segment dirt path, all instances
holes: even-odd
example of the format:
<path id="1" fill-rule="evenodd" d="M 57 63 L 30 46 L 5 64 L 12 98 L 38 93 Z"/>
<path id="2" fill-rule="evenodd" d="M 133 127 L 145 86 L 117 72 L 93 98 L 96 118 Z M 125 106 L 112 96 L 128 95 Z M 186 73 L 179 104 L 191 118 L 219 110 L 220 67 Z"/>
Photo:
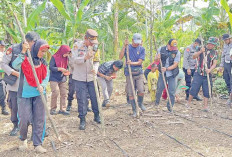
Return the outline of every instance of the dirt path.
<path id="1" fill-rule="evenodd" d="M 11 137 L 8 135 L 12 125 L 9 120 L 9 116 L 0 115 L 0 126 L 1 130 L 0 137 L 0 156 L 13 157 L 21 156 L 25 157 L 38 156 L 59 156 L 102 157 L 136 156 L 140 157 L 161 157 L 165 156 L 172 157 L 177 157 L 188 156 L 195 157 L 199 156 L 226 157 L 230 157 L 232 153 L 232 111 L 227 108 L 225 104 L 225 100 L 222 100 L 218 103 L 215 101 L 210 113 L 201 112 L 201 102 L 195 102 L 189 110 L 184 106 L 185 100 L 181 99 L 181 103 L 177 103 L 174 108 L 176 116 L 168 113 L 165 105 L 167 101 L 161 100 L 160 107 L 152 108 L 149 104 L 150 99 L 148 93 L 145 98 L 146 107 L 149 108 L 138 120 L 131 117 L 131 106 L 126 105 L 124 86 L 125 82 L 116 80 L 114 92 L 112 98 L 112 106 L 108 109 L 104 109 L 105 122 L 106 126 L 106 137 L 102 136 L 100 125 L 93 122 L 93 113 L 88 113 L 87 118 L 87 126 L 85 131 L 78 130 L 79 122 L 76 103 L 75 101 L 70 116 L 66 116 L 57 115 L 53 117 L 58 130 L 61 135 L 62 143 L 60 143 L 56 140 L 55 135 L 48 122 L 47 126 L 50 133 L 44 142 L 44 146 L 49 151 L 45 154 L 41 155 L 34 152 L 31 140 L 29 144 L 30 149 L 26 152 L 19 152 L 17 149 L 18 141 L 18 137 Z M 52 148 L 52 142 L 55 144 L 56 152 Z M 32 132 L 30 130 L 28 138 Z M 48 100 L 51 98 L 48 94 Z"/>

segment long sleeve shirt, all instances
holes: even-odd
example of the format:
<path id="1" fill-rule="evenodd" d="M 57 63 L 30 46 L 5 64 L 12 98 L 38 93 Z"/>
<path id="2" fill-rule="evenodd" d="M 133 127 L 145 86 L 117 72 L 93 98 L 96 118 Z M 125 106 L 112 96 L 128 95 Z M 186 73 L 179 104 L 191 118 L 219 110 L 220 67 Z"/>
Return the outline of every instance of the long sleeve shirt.
<path id="1" fill-rule="evenodd" d="M 60 82 L 65 82 L 67 81 L 67 77 L 64 75 L 63 74 L 61 71 L 58 71 L 58 67 L 56 65 L 54 57 L 52 57 L 49 64 L 50 74 L 50 76 L 49 81 Z"/>
<path id="2" fill-rule="evenodd" d="M 22 91 L 22 97 L 24 98 L 28 98 L 35 97 L 40 95 L 39 90 L 38 92 L 37 87 L 33 87 L 29 85 L 25 77 L 24 78 L 23 83 L 23 87 L 21 93 Z M 23 54 L 19 54 L 17 58 L 14 60 L 12 64 L 13 68 L 14 68 L 20 71 L 21 73 L 21 65 L 25 58 L 25 55 Z M 46 89 L 49 79 L 49 69 L 47 66 L 47 74 L 45 79 L 43 80 L 42 81 L 41 85 L 44 89 L 43 93 L 46 94 Z"/>
<path id="3" fill-rule="evenodd" d="M 224 44 L 223 51 L 221 56 L 221 60 L 220 67 L 224 67 L 224 63 L 230 63 L 231 62 L 230 51 L 232 47 L 232 43 L 228 44 Z"/>

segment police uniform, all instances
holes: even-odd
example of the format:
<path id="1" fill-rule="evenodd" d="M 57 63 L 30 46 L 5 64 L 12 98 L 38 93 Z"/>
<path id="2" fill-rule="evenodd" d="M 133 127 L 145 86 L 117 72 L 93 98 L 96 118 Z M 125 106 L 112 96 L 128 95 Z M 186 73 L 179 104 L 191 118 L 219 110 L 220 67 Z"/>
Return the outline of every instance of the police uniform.
<path id="1" fill-rule="evenodd" d="M 230 85 L 231 75 L 231 68 L 232 64 L 231 62 L 230 51 L 232 47 L 232 43 L 228 43 L 230 44 L 224 44 L 223 49 L 223 51 L 221 57 L 221 62 L 220 67 L 224 67 L 223 77 L 225 81 L 227 86 L 228 92 L 229 94 L 231 91 Z"/>
<path id="2" fill-rule="evenodd" d="M 195 71 L 197 62 L 196 59 L 193 59 L 193 54 L 198 51 L 200 50 L 195 48 L 193 44 L 189 46 L 185 49 L 184 53 L 183 66 L 183 70 L 185 74 L 186 87 L 187 86 L 190 88 L 187 90 L 186 91 L 186 99 L 188 99 L 189 95 L 189 89 L 191 88 L 191 81 Z M 187 72 L 188 68 L 189 69 L 191 70 L 191 74 L 189 76 Z"/>
<path id="3" fill-rule="evenodd" d="M 77 54 L 78 55 L 73 58 L 73 73 L 72 78 L 75 84 L 75 88 L 78 106 L 78 109 L 80 121 L 80 130 L 84 130 L 85 128 L 85 124 L 86 122 L 85 117 L 87 113 L 88 100 L 87 98 L 89 92 L 91 103 L 92 109 L 94 113 L 94 120 L 98 123 L 100 123 L 100 121 L 98 105 L 94 83 L 95 76 L 92 71 L 93 69 L 93 64 L 92 59 L 89 59 L 85 60 L 85 56 L 89 53 L 88 47 L 87 47 L 83 44 L 78 50 Z M 84 40 L 88 40 L 93 44 L 98 42 L 97 40 L 97 36 L 98 36 L 97 32 L 91 29 L 88 29 L 86 33 L 86 39 Z"/>
<path id="4" fill-rule="evenodd" d="M 7 84 L 6 88 L 9 92 L 8 96 L 7 101 L 11 110 L 11 120 L 14 125 L 14 128 L 18 128 L 18 119 L 17 114 L 18 110 L 17 95 L 18 88 L 19 82 L 19 78 L 16 77 L 11 74 L 12 72 L 17 71 L 12 66 L 13 61 L 16 59 L 21 52 L 22 50 L 22 44 L 16 44 L 14 45 L 13 45 L 7 50 L 5 56 L 4 54 L 3 59 L 1 63 L 1 66 L 5 73 L 4 80 Z"/>

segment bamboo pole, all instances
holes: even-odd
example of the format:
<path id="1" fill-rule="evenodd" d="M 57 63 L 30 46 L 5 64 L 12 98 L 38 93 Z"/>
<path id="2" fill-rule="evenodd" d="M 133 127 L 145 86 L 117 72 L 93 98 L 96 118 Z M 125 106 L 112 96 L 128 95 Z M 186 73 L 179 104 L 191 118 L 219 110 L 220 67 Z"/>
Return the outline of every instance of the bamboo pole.
<path id="1" fill-rule="evenodd" d="M 136 108 L 136 117 L 139 118 L 140 118 L 139 109 L 138 102 L 136 100 L 136 96 L 135 91 L 134 84 L 132 76 L 131 67 L 129 63 L 128 65 L 129 75 L 132 91 L 135 102 Z M 126 53 L 127 55 L 127 61 L 130 60 L 129 55 L 129 46 L 127 45 Z M 127 39 L 128 41 L 128 36 Z"/>
<path id="2" fill-rule="evenodd" d="M 210 100 L 210 104 L 212 107 L 213 102 L 212 101 L 212 97 L 211 93 L 212 95 L 211 90 L 211 85 L 209 75 L 207 72 L 207 77 L 208 87 Z M 203 52 L 203 57 L 204 67 L 208 69 L 207 64 L 207 54 L 208 56 L 207 52 L 205 57 L 205 52 Z M 204 40 L 201 35 L 202 45 L 204 47 L 205 47 L 204 44 Z"/>
<path id="3" fill-rule="evenodd" d="M 49 110 L 47 105 L 46 100 L 44 96 L 43 91 L 40 91 L 40 95 L 47 114 L 48 118 L 51 123 L 53 129 L 59 141 L 61 141 L 60 137 L 57 130 L 51 117 L 49 113 Z M 25 35 L 23 31 L 20 23 L 15 12 L 14 13 L 11 7 L 8 3 L 6 0 L 6 2 L 7 4 L 14 16 L 17 24 L 19 28 L 19 30 L 23 40 L 23 42 L 26 42 Z M 27 54 L 28 54 L 29 61 L 31 65 L 33 73 L 34 76 L 36 81 L 37 87 L 37 89 L 40 85 L 35 69 L 32 59 L 31 54 L 29 50 L 27 50 Z"/>
<path id="4" fill-rule="evenodd" d="M 99 94 L 100 96 L 97 84 L 97 75 L 96 77 L 97 72 L 96 71 L 94 75 L 93 73 L 94 77 L 94 85 L 97 101 L 98 106 L 101 122 L 101 127 L 103 135 L 104 136 L 106 136 L 105 130 L 105 126 L 104 119 L 102 111 L 102 107 L 100 103 L 100 99 Z M 91 57 L 92 70 L 94 71 L 93 57 L 92 59 Z M 88 50 L 90 50 L 89 48 Z"/>
<path id="5" fill-rule="evenodd" d="M 162 76 L 165 87 L 167 94 L 169 103 L 171 110 L 172 115 L 173 113 L 173 108 L 170 98 L 169 92 L 167 87 L 166 80 L 164 74 L 164 72 L 162 70 L 163 65 L 162 64 L 161 57 L 159 60 L 160 63 Z M 158 54 L 158 49 L 156 43 L 155 36 L 153 36 L 154 44 L 157 52 Z"/>

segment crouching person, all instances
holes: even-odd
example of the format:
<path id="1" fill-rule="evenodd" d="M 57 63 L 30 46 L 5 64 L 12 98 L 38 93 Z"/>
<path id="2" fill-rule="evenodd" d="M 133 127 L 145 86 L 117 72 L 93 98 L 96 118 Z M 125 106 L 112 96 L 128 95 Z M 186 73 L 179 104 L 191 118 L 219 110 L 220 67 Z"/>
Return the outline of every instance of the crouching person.
<path id="1" fill-rule="evenodd" d="M 106 62 L 100 65 L 100 68 L 99 66 L 97 74 L 98 78 L 98 81 L 102 89 L 103 97 L 104 95 L 104 100 L 102 106 L 105 107 L 109 107 L 110 105 L 110 99 L 113 89 L 113 80 L 116 76 L 116 72 L 123 67 L 123 62 L 120 60 L 116 60 L 118 61 L 114 61 Z"/>
<path id="2" fill-rule="evenodd" d="M 38 88 L 37 86 L 34 75 L 33 76 L 32 68 L 29 62 L 29 58 L 27 56 L 26 52 L 29 48 L 29 44 L 24 42 L 22 51 L 14 61 L 12 64 L 15 69 L 20 70 L 20 76 L 18 92 L 18 110 L 19 120 L 20 138 L 21 142 L 19 146 L 19 150 L 24 150 L 28 148 L 27 143 L 27 139 L 28 127 L 32 122 L 32 134 L 33 144 L 35 148 L 36 152 L 43 153 L 47 152 L 42 146 L 43 141 L 45 133 L 45 109 L 40 95 L 40 91 L 46 94 L 46 87 L 48 83 L 49 78 L 49 74 L 48 65 L 43 58 L 44 54 L 48 51 L 49 47 L 46 41 L 40 39 L 35 42 L 32 48 L 31 52 L 33 63 L 35 67 L 37 75 L 40 85 Z"/>

